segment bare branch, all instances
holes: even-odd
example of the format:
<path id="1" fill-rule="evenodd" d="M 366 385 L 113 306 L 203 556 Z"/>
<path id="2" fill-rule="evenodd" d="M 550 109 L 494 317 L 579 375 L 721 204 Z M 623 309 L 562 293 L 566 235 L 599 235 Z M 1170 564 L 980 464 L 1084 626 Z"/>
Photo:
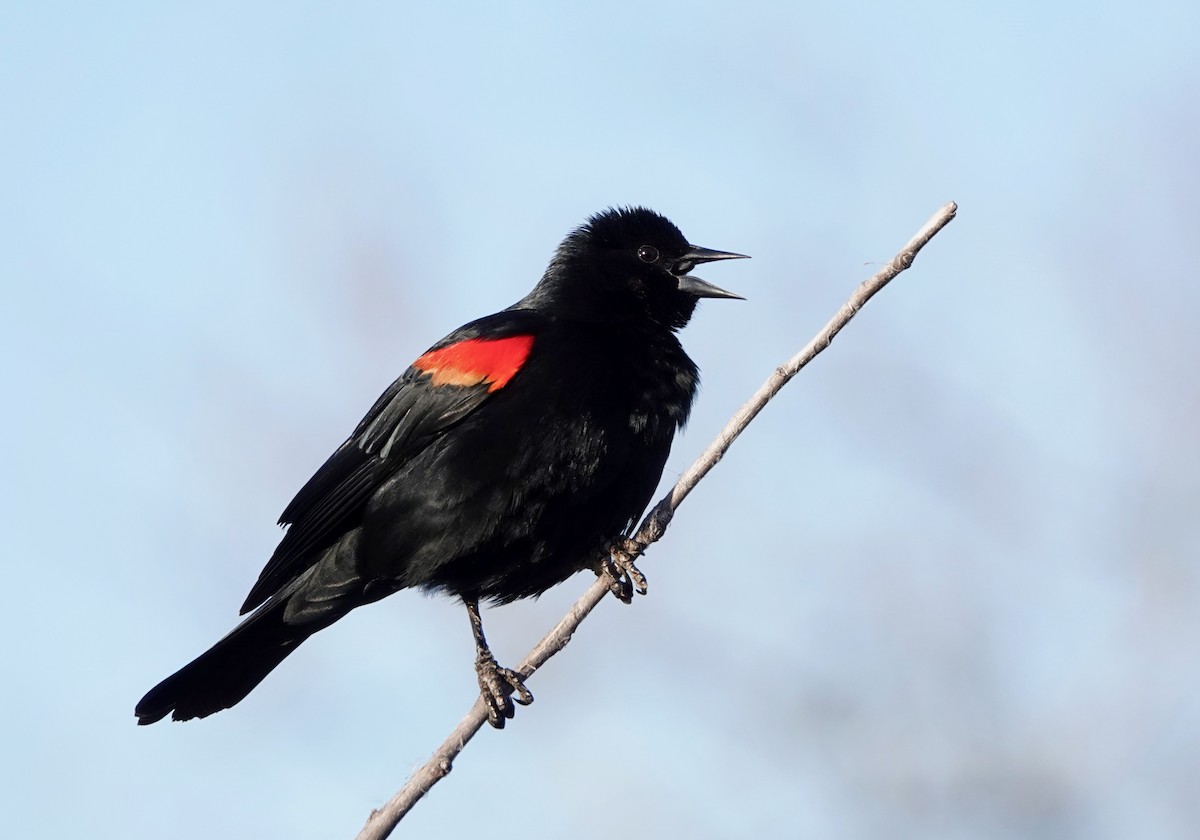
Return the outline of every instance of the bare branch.
<path id="1" fill-rule="evenodd" d="M 798 353 L 776 369 L 745 405 L 738 410 L 709 446 L 683 475 L 668 494 L 646 515 L 633 539 L 644 548 L 661 538 L 679 505 L 703 477 L 719 462 L 735 439 L 782 387 L 815 357 L 830 345 L 836 335 L 878 291 L 912 264 L 918 252 L 956 216 L 957 205 L 951 202 L 940 209 L 884 268 L 860 285 L 822 330 Z M 472 708 L 428 761 L 411 775 L 404 787 L 380 809 L 373 811 L 356 840 L 383 840 L 423 795 L 450 772 L 453 761 L 488 718 L 483 700 L 478 697 Z M 606 581 L 599 579 L 592 584 L 558 623 L 530 652 L 517 670 L 526 678 L 567 645 L 576 629 L 609 591 Z"/>

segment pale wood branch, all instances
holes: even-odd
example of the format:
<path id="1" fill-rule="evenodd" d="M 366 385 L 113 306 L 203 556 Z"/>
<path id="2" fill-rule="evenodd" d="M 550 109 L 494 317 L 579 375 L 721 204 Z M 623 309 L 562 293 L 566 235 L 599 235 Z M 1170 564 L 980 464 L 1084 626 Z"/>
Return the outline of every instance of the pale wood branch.
<path id="1" fill-rule="evenodd" d="M 829 345 L 837 334 L 878 291 L 912 264 L 918 252 L 956 216 L 957 205 L 952 202 L 941 208 L 879 272 L 861 284 L 819 333 L 791 359 L 779 366 L 747 402 L 733 416 L 713 441 L 676 483 L 672 489 L 645 517 L 633 539 L 643 547 L 660 539 L 670 522 L 676 509 L 701 479 L 719 462 L 735 439 L 784 385 Z M 404 816 L 428 790 L 450 772 L 454 760 L 488 718 L 483 699 L 477 698 L 475 704 L 428 761 L 413 773 L 403 788 L 381 808 L 373 811 L 356 840 L 384 840 Z M 526 678 L 567 645 L 576 629 L 610 590 L 605 579 L 597 579 L 557 624 L 528 654 L 517 670 Z"/>

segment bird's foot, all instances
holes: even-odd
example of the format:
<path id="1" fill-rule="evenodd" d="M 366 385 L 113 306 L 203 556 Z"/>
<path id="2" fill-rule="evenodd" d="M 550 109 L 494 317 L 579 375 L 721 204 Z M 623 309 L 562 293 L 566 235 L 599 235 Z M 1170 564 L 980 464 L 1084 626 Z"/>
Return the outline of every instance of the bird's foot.
<path id="1" fill-rule="evenodd" d="M 481 695 L 487 709 L 489 723 L 495 728 L 504 729 L 506 719 L 513 719 L 515 712 L 514 702 L 522 705 L 529 705 L 534 699 L 532 694 L 526 687 L 520 674 L 512 669 L 501 667 L 490 653 L 480 653 L 477 657 L 476 668 Z"/>
<path id="2" fill-rule="evenodd" d="M 621 601 L 627 604 L 632 602 L 634 591 L 644 596 L 648 590 L 647 579 L 636 566 L 634 562 L 646 547 L 632 538 L 622 538 L 617 540 L 608 547 L 606 556 L 601 560 L 598 574 L 605 578 L 610 592 Z"/>

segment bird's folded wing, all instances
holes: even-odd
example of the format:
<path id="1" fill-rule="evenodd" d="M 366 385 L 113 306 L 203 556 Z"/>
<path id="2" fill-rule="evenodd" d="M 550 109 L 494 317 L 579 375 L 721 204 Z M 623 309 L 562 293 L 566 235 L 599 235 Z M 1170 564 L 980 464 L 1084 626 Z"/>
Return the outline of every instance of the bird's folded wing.
<path id="1" fill-rule="evenodd" d="M 525 363 L 533 347 L 537 316 L 525 310 L 508 310 L 464 326 L 432 347 L 387 388 L 351 435 L 300 490 L 281 515 L 280 523 L 290 526 L 241 608 L 243 614 L 254 609 L 319 559 L 320 552 L 358 524 L 367 502 L 384 481 L 437 437 L 472 413 L 504 388 Z"/>

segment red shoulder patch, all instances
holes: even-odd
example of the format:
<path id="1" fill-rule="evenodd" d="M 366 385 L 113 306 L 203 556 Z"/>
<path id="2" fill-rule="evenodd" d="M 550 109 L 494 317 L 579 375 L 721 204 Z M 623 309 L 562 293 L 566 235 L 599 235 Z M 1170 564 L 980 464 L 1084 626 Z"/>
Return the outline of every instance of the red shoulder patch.
<path id="1" fill-rule="evenodd" d="M 487 383 L 489 392 L 498 390 L 506 385 L 526 361 L 533 345 L 533 335 L 519 335 L 500 339 L 469 339 L 425 353 L 413 363 L 413 367 L 431 376 L 431 384 L 435 386 L 449 385 L 470 386 Z"/>

